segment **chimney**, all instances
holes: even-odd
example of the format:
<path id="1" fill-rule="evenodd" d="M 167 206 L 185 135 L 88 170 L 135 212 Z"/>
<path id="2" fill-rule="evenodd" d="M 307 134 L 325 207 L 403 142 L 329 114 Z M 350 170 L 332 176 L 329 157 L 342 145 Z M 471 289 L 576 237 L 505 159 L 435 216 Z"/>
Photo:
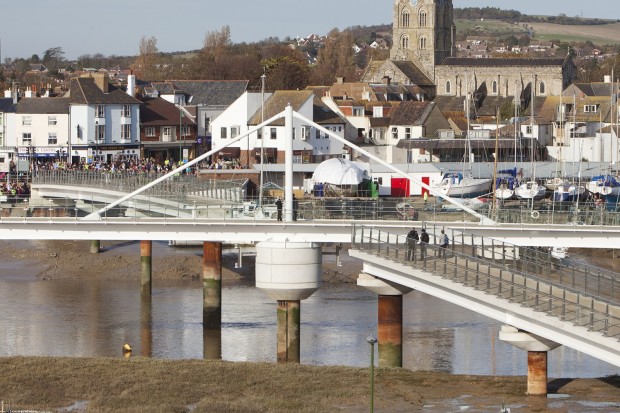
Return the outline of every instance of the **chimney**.
<path id="1" fill-rule="evenodd" d="M 131 96 L 131 97 L 135 97 L 136 82 L 136 78 L 132 71 L 132 73 L 127 77 L 127 94 Z"/>
<path id="2" fill-rule="evenodd" d="M 93 76 L 95 84 L 96 84 L 103 93 L 108 93 L 109 91 L 109 77 L 107 74 L 101 73 L 95 73 Z"/>
<path id="3" fill-rule="evenodd" d="M 604 78 L 604 83 L 612 83 L 611 76 L 612 75 L 605 75 Z"/>
<path id="4" fill-rule="evenodd" d="M 345 78 L 340 76 L 338 77 L 336 77 L 336 83 L 339 84 L 344 84 Z"/>

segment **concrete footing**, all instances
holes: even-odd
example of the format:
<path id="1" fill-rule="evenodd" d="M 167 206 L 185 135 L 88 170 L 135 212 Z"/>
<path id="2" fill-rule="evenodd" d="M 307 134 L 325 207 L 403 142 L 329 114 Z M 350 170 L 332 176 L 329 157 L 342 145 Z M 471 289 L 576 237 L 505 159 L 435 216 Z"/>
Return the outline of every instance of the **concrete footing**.
<path id="1" fill-rule="evenodd" d="M 151 295 L 152 293 L 152 241 L 144 240 L 140 242 L 141 264 L 141 274 L 140 278 L 141 284 L 141 290 L 142 294 Z"/>
<path id="2" fill-rule="evenodd" d="M 221 329 L 221 295 L 222 291 L 221 287 L 222 271 L 222 244 L 219 242 L 204 242 L 203 247 L 203 266 L 202 270 L 203 280 L 203 328 L 210 330 L 217 330 Z"/>
<path id="3" fill-rule="evenodd" d="M 90 243 L 90 253 L 99 253 L 100 251 L 100 241 L 98 240 L 91 240 Z"/>
<path id="4" fill-rule="evenodd" d="M 277 303 L 277 359 L 278 363 L 300 363 L 300 300 L 295 300 L 287 301 L 279 300 Z"/>
<path id="5" fill-rule="evenodd" d="M 528 351 L 528 368 L 527 395 L 537 395 L 546 396 L 548 391 L 547 387 L 548 373 L 548 352 L 560 346 L 560 344 L 536 335 L 523 331 L 521 331 L 514 327 L 504 325 L 501 329 L 499 336 L 500 340 L 507 342 L 523 350 Z"/>

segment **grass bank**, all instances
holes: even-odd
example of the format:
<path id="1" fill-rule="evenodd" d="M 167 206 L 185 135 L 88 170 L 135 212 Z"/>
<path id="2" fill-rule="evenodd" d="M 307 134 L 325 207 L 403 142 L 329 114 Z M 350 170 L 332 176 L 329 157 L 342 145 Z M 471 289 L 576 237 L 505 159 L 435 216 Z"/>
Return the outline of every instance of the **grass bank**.
<path id="1" fill-rule="evenodd" d="M 56 411 L 78 403 L 82 408 L 62 411 L 116 412 L 317 412 L 368 412 L 369 400 L 369 369 L 343 367 L 327 367 L 193 360 L 159 360 L 136 357 L 128 358 L 77 358 L 11 357 L 0 359 L 0 399 L 11 403 L 12 409 L 29 409 L 41 411 Z M 454 406 L 454 400 L 469 399 L 466 403 L 487 411 L 498 411 L 502 403 L 534 406 L 547 399 L 525 397 L 526 378 L 520 377 L 457 376 L 442 373 L 416 372 L 400 369 L 376 369 L 375 400 L 376 411 L 416 411 L 427 405 L 439 406 L 443 403 Z M 555 390 L 579 397 L 588 395 L 588 400 L 608 400 L 611 393 L 620 403 L 619 378 L 605 380 L 561 380 Z"/>

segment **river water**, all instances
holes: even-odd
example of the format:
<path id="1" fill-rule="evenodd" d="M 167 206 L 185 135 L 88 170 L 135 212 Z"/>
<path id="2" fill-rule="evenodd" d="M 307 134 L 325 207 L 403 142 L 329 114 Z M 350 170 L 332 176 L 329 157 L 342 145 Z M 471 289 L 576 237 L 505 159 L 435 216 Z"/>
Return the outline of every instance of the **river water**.
<path id="1" fill-rule="evenodd" d="M 232 361 L 276 362 L 276 303 L 252 286 L 223 287 L 222 330 L 203 334 L 202 323 L 202 285 L 201 281 L 155 282 L 151 301 L 141 301 L 138 274 L 135 281 L 44 281 L 15 264 L 1 263 L 0 271 L 0 356 L 27 356 L 112 357 L 121 356 L 121 346 L 128 342 L 134 349 L 134 354 L 168 359 L 217 358 Z M 404 367 L 413 370 L 429 370 L 460 374 L 491 375 L 527 375 L 527 354 L 497 339 L 500 323 L 417 291 L 406 295 L 404 302 Z M 367 336 L 376 332 L 377 296 L 354 285 L 327 285 L 301 304 L 301 363 L 316 365 L 343 365 L 363 367 L 368 366 L 370 347 L 366 341 Z M 549 378 L 599 377 L 618 373 L 618 368 L 565 347 L 560 347 L 549 354 Z"/>

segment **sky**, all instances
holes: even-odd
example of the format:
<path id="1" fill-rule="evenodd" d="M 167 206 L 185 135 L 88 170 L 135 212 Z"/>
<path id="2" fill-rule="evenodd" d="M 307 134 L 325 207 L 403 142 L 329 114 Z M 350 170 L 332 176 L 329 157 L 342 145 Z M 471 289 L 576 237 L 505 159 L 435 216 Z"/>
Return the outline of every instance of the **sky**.
<path id="1" fill-rule="evenodd" d="M 48 48 L 61 47 L 67 59 L 74 59 L 82 55 L 137 55 L 142 36 L 156 37 L 159 50 L 165 52 L 196 50 L 201 48 L 206 34 L 230 25 L 232 42 L 255 42 L 271 37 L 281 38 L 303 36 L 313 33 L 324 35 L 334 28 L 342 29 L 358 25 L 367 26 L 392 23 L 392 0 L 328 0 L 298 1 L 271 0 L 232 2 L 189 0 L 51 0 L 9 0 L 2 7 L 2 23 L 0 27 L 1 59 L 18 57 L 27 58 L 36 53 L 41 57 Z M 569 16 L 599 17 L 620 19 L 620 10 L 616 0 L 520 0 L 453 0 L 454 7 L 499 7 L 503 9 L 514 9 L 527 14 L 556 15 L 563 13 Z"/>

